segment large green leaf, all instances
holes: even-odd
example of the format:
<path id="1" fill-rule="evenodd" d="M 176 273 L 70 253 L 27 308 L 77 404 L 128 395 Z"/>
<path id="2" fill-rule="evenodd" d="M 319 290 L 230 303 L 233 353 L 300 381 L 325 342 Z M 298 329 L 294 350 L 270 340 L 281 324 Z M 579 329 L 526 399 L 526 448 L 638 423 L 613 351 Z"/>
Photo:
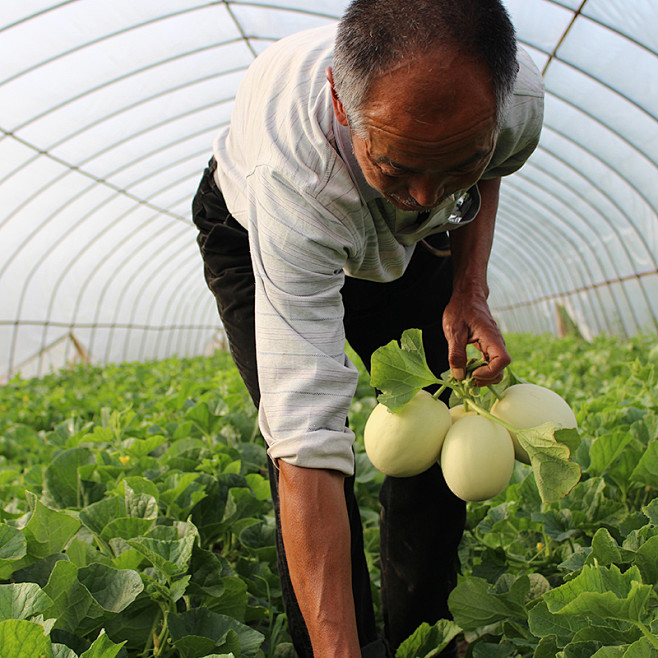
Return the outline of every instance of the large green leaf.
<path id="1" fill-rule="evenodd" d="M 100 563 L 94 563 L 78 570 L 78 580 L 89 592 L 97 603 L 106 611 L 114 613 L 120 612 L 133 602 L 143 589 L 143 584 L 139 574 L 135 571 L 129 570 L 118 570 Z"/>
<path id="2" fill-rule="evenodd" d="M 79 658 L 77 653 L 72 649 L 66 645 L 61 643 L 53 642 L 52 644 L 53 658 Z"/>
<path id="3" fill-rule="evenodd" d="M 188 568 L 196 538 L 192 535 L 178 539 L 158 539 L 148 536 L 131 540 L 127 543 L 141 554 L 161 573 L 168 579 L 177 574 L 184 573 Z"/>
<path id="4" fill-rule="evenodd" d="M 0 524 L 0 562 L 17 560 L 23 557 L 26 553 L 26 544 L 25 539 L 21 531 L 15 527 L 4 524 Z"/>
<path id="5" fill-rule="evenodd" d="M 43 612 L 48 608 L 52 601 L 48 595 L 35 583 L 12 583 L 0 585 L 0 619 L 28 619 L 33 616 Z"/>
<path id="6" fill-rule="evenodd" d="M 658 440 L 653 440 L 647 447 L 636 467 L 633 471 L 630 477 L 633 482 L 639 485 L 649 487 L 655 490 L 658 489 Z"/>
<path id="7" fill-rule="evenodd" d="M 649 613 L 649 603 L 653 596 L 652 586 L 643 584 L 638 567 L 632 567 L 623 573 L 614 565 L 607 567 L 590 566 L 586 565 L 578 576 L 557 588 L 545 594 L 543 598 L 551 612 L 558 614 L 573 615 L 638 622 L 644 621 Z"/>
<path id="8" fill-rule="evenodd" d="M 102 608 L 95 600 L 86 588 L 78 580 L 78 569 L 73 563 L 66 561 L 58 561 L 55 566 L 44 590 L 52 600 L 52 605 L 44 612 L 45 616 L 55 618 L 56 622 L 55 627 L 75 634 L 81 629 L 90 630 L 100 625 L 104 612 Z"/>
<path id="9" fill-rule="evenodd" d="M 147 494 L 136 494 L 127 486 L 123 497 L 117 496 L 109 496 L 84 508 L 80 513 L 80 520 L 97 535 L 108 541 L 115 537 L 129 539 L 145 534 L 153 525 L 158 514 L 158 504 L 155 498 Z"/>
<path id="10" fill-rule="evenodd" d="M 83 506 L 84 502 L 81 489 L 81 469 L 86 466 L 93 466 L 96 462 L 95 453 L 89 448 L 82 446 L 61 451 L 46 467 L 44 475 L 44 498 L 48 504 L 51 504 L 61 509 L 68 508 L 78 508 Z"/>
<path id="11" fill-rule="evenodd" d="M 108 637 L 104 630 L 103 630 L 92 644 L 90 648 L 81 654 L 80 658 L 115 658 L 121 649 L 125 642 L 115 643 Z"/>
<path id="12" fill-rule="evenodd" d="M 621 430 L 616 430 L 614 432 L 600 436 L 593 442 L 590 451 L 590 457 L 591 461 L 588 471 L 593 475 L 603 475 L 616 461 L 623 454 L 627 447 L 634 439 L 633 434 L 627 431 Z"/>
<path id="13" fill-rule="evenodd" d="M 27 542 L 23 532 L 17 528 L 4 524 L 0 524 L 0 579 L 6 579 L 10 577 L 15 569 L 20 566 L 20 560 L 26 556 L 27 550 Z"/>
<path id="14" fill-rule="evenodd" d="M 527 612 L 525 608 L 525 600 L 530 588 L 530 580 L 526 575 L 514 580 L 508 591 L 501 593 L 492 592 L 488 583 L 482 578 L 470 577 L 459 583 L 449 596 L 449 607 L 457 624 L 466 631 L 475 630 L 513 617 L 523 619 L 527 618 Z"/>
<path id="15" fill-rule="evenodd" d="M 658 586 L 658 535 L 654 535 L 638 548 L 634 557 L 634 563 L 640 570 L 644 582 Z"/>
<path id="16" fill-rule="evenodd" d="M 80 526 L 80 522 L 68 513 L 54 510 L 44 505 L 30 492 L 25 492 L 32 511 L 31 515 L 23 531 L 26 539 L 28 556 L 39 559 L 62 551 Z"/>
<path id="17" fill-rule="evenodd" d="M 602 566 L 608 566 L 614 563 L 618 565 L 622 563 L 622 553 L 620 547 L 610 533 L 606 528 L 601 528 L 596 533 L 592 539 L 591 552 L 587 559 L 587 564 L 598 564 Z"/>
<path id="18" fill-rule="evenodd" d="M 399 344 L 394 340 L 386 345 L 379 348 L 373 353 L 371 363 L 371 385 L 381 391 L 378 400 L 395 412 L 400 409 L 415 396 L 417 392 L 426 387 L 441 382 L 428 367 L 422 342 L 422 332 L 417 329 L 409 329 L 403 333 Z"/>
<path id="19" fill-rule="evenodd" d="M 529 455 L 538 490 L 543 502 L 553 502 L 560 499 L 570 492 L 580 479 L 581 475 L 581 469 L 579 465 L 570 461 L 571 450 L 566 445 L 557 441 L 555 435 L 560 427 L 552 423 L 547 423 L 537 427 L 524 430 L 517 431 L 516 436 L 520 444 Z"/>
<path id="20" fill-rule="evenodd" d="M 17 620 L 11 619 L 0 622 L 0 658 L 53 658 L 51 639 L 45 635 L 43 627 L 39 624 L 24 620 Z"/>
<path id="21" fill-rule="evenodd" d="M 242 658 L 249 658 L 256 655 L 265 637 L 260 633 L 227 616 L 218 614 L 203 608 L 195 608 L 185 613 L 169 615 L 169 625 L 172 641 L 181 654 L 182 658 L 200 658 L 211 652 L 219 653 L 227 648 L 232 651 L 237 639 L 237 648 Z"/>
<path id="22" fill-rule="evenodd" d="M 532 658 L 555 658 L 558 652 L 557 639 L 555 635 L 547 635 L 541 639 L 537 646 Z"/>
<path id="23" fill-rule="evenodd" d="M 562 647 L 569 642 L 577 631 L 588 626 L 589 622 L 585 617 L 576 615 L 563 615 L 552 613 L 548 608 L 545 601 L 541 600 L 538 604 L 534 605 L 529 611 L 528 616 L 528 624 L 530 631 L 538 638 L 552 637 L 556 638 L 558 645 Z"/>
<path id="24" fill-rule="evenodd" d="M 395 658 L 431 658 L 439 655 L 440 651 L 446 647 L 450 641 L 460 633 L 462 629 L 454 622 L 446 619 L 442 619 L 431 626 L 426 623 L 421 624 L 412 635 L 403 642 L 396 651 Z"/>

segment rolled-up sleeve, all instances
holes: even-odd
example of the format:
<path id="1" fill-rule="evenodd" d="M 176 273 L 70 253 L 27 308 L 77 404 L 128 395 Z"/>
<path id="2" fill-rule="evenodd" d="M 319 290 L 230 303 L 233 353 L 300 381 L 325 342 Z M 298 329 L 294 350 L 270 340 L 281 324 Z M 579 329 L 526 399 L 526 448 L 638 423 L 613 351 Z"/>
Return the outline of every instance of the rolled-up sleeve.
<path id="1" fill-rule="evenodd" d="M 334 469 L 350 475 L 354 469 L 352 446 L 355 434 L 346 426 L 347 415 L 356 387 L 359 372 L 345 355 L 345 339 L 341 290 L 344 280 L 343 268 L 354 237 L 347 226 L 313 198 L 307 197 L 262 166 L 251 176 L 252 218 L 249 229 L 256 284 L 256 343 L 260 392 L 259 422 L 271 457 L 304 467 Z"/>

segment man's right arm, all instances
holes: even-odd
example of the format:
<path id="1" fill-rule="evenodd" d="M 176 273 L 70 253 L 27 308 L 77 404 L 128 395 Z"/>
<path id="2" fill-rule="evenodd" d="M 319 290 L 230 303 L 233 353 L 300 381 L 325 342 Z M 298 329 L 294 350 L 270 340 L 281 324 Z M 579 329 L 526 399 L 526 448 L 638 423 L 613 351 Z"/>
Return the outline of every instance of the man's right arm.
<path id="1" fill-rule="evenodd" d="M 356 624 L 351 580 L 350 533 L 344 491 L 344 475 L 336 471 L 298 467 L 279 460 L 279 487 L 281 526 L 289 571 L 299 606 L 307 626 L 316 658 L 359 658 L 360 653 Z"/>

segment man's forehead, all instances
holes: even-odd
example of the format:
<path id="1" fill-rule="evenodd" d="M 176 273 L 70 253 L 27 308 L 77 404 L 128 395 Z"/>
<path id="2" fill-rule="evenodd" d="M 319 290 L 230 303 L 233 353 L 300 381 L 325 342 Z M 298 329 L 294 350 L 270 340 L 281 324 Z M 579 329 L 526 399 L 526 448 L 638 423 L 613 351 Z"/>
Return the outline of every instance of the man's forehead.
<path id="1" fill-rule="evenodd" d="M 387 165 L 394 168 L 411 174 L 418 173 L 423 173 L 422 169 L 412 167 L 402 162 L 399 162 L 385 155 L 378 155 L 370 153 L 370 158 L 374 163 L 382 165 Z M 466 168 L 470 165 L 479 163 L 490 156 L 492 149 L 476 149 L 471 155 L 467 155 L 464 159 L 454 161 L 451 168 L 458 169 Z"/>
<path id="2" fill-rule="evenodd" d="M 368 126 L 367 149 L 370 159 L 376 164 L 388 164 L 410 172 L 432 169 L 459 169 L 479 162 L 491 154 L 495 146 L 497 134 L 495 120 L 464 124 L 460 122 L 443 128 L 434 126 L 421 130 L 400 130 L 378 126 Z"/>

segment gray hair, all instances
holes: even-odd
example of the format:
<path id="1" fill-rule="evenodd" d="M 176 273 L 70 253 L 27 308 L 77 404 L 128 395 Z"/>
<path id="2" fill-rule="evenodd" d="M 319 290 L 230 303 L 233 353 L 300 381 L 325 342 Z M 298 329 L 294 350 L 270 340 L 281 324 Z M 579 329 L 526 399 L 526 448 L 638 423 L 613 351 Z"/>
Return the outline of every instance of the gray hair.
<path id="1" fill-rule="evenodd" d="M 372 81 L 409 56 L 426 53 L 434 47 L 446 45 L 474 58 L 489 69 L 497 106 L 497 117 L 499 126 L 505 104 L 513 89 L 517 71 L 515 31 L 507 12 L 499 0 L 353 0 L 347 9 L 338 27 L 332 66 L 335 90 L 347 113 L 353 132 L 365 136 L 361 113 L 368 96 Z"/>

